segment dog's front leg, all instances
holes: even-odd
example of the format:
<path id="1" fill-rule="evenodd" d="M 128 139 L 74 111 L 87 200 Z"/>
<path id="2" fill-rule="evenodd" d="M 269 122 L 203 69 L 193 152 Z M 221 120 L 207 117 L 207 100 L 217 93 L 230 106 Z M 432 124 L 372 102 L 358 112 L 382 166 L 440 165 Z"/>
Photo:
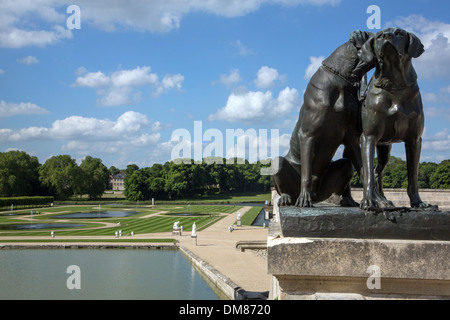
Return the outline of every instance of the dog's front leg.
<path id="1" fill-rule="evenodd" d="M 359 207 L 364 210 L 368 210 L 372 208 L 376 208 L 378 207 L 376 199 L 376 187 L 375 176 L 373 168 L 374 164 L 375 142 L 375 136 L 367 136 L 363 133 L 361 137 L 361 150 L 363 167 L 362 169 L 363 191 L 363 198 Z"/>
<path id="2" fill-rule="evenodd" d="M 295 205 L 298 207 L 313 207 L 312 196 L 311 197 L 312 187 L 312 172 L 313 150 L 313 146 L 314 140 L 313 138 L 302 133 L 300 133 L 300 141 L 301 163 L 301 189 L 300 194 L 297 200 Z"/>
<path id="3" fill-rule="evenodd" d="M 378 193 L 381 198 L 381 202 L 383 203 L 383 207 L 394 207 L 393 202 L 387 200 L 384 194 L 383 181 L 384 171 L 389 162 L 391 149 L 392 149 L 392 145 L 385 145 L 381 146 L 377 146 L 378 163 L 375 169 L 375 179 Z"/>
<path id="4" fill-rule="evenodd" d="M 422 138 L 416 139 L 418 140 L 412 139 L 405 142 L 406 155 L 407 161 L 408 187 L 407 189 L 408 195 L 410 199 L 411 207 L 416 208 L 425 208 L 429 206 L 421 200 L 419 195 L 418 176 L 421 148 L 422 142 Z"/>

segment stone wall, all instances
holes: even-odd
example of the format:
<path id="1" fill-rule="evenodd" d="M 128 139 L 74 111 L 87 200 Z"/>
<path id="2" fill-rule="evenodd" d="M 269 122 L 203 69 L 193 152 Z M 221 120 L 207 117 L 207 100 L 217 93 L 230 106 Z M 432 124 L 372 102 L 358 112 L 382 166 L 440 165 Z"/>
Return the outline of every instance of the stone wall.
<path id="1" fill-rule="evenodd" d="M 450 190 L 421 189 L 420 194 L 423 202 L 433 205 L 438 205 L 441 211 L 450 211 Z M 409 198 L 406 189 L 386 189 L 384 190 L 386 198 L 392 201 L 396 206 L 401 207 L 405 206 L 406 207 L 410 207 Z M 363 189 L 353 189 L 352 194 L 354 198 L 357 202 L 361 201 L 363 194 Z"/>
<path id="2" fill-rule="evenodd" d="M 438 205 L 441 211 L 450 211 L 450 190 L 420 189 L 420 195 L 423 201 L 429 204 Z M 401 207 L 410 207 L 409 200 L 406 189 L 386 189 L 384 190 L 386 198 L 392 201 L 396 206 Z M 363 196 L 363 192 L 362 188 L 352 188 L 352 194 L 355 201 L 360 202 Z M 272 190 L 273 194 L 277 191 Z"/>

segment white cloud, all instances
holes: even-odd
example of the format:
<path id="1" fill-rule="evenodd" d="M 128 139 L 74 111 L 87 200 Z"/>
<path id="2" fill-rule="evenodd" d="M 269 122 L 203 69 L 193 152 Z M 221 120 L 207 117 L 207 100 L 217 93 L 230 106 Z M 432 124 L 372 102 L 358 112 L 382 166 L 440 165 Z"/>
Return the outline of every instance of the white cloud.
<path id="1" fill-rule="evenodd" d="M 413 64 L 419 76 L 429 80 L 437 77 L 444 78 L 448 78 L 450 74 L 450 24 L 438 21 L 429 21 L 421 15 L 412 15 L 407 17 L 402 17 L 393 22 L 388 23 L 388 25 L 395 25 L 415 34 L 420 38 L 425 48 L 425 53 L 417 59 L 414 59 Z"/>
<path id="2" fill-rule="evenodd" d="M 86 24 L 108 31 L 113 31 L 119 29 L 129 29 L 162 33 L 180 28 L 182 17 L 191 12 L 203 12 L 229 18 L 242 16 L 255 11 L 265 4 L 278 4 L 286 6 L 307 5 L 338 5 L 341 0 L 211 0 L 207 1 L 193 0 L 156 0 L 152 1 L 144 0 L 136 0 L 132 1 L 120 0 L 113 1 L 107 0 L 79 0 L 75 2 L 81 9 L 81 29 Z M 17 1 L 0 1 L 0 47 L 6 47 L 17 48 L 27 46 L 44 46 L 54 44 L 64 39 L 72 38 L 72 32 L 66 28 L 66 20 L 70 17 L 66 13 L 66 8 L 74 2 L 70 0 L 17 0 Z M 248 50 L 240 50 L 241 54 L 248 54 Z"/>
<path id="3" fill-rule="evenodd" d="M 439 93 L 423 92 L 421 93 L 423 100 L 424 103 L 443 104 L 448 105 L 450 106 L 450 97 L 444 90 Z"/>
<path id="4" fill-rule="evenodd" d="M 24 0 L 18 1 L 0 1 L 0 46 L 3 47 L 17 48 L 27 46 L 43 46 L 56 43 L 63 39 L 68 39 L 72 37 L 72 33 L 65 27 L 65 20 L 67 17 L 64 11 L 57 7 L 65 4 L 54 0 L 44 0 L 40 1 Z M 50 25 L 46 29 L 38 27 L 42 25 Z"/>
<path id="5" fill-rule="evenodd" d="M 280 92 L 278 98 L 274 98 L 271 91 L 261 92 L 263 91 L 242 91 L 233 92 L 229 97 L 225 107 L 219 110 L 214 114 L 210 115 L 208 119 L 211 121 L 218 120 L 233 122 L 241 121 L 246 122 L 256 122 L 260 121 L 267 122 L 285 116 L 300 107 L 298 91 L 287 87 Z"/>
<path id="6" fill-rule="evenodd" d="M 257 73 L 257 77 L 255 81 L 255 85 L 259 88 L 263 89 L 267 89 L 273 86 L 276 80 L 280 80 L 280 76 L 277 70 L 266 66 L 264 66 L 259 69 Z"/>
<path id="7" fill-rule="evenodd" d="M 254 54 L 253 53 L 253 51 L 246 47 L 240 40 L 236 40 L 236 41 L 230 43 L 231 45 L 237 49 L 237 54 L 242 56 L 246 56 Z"/>
<path id="8" fill-rule="evenodd" d="M 132 99 L 131 95 L 133 91 L 131 87 L 111 87 L 103 90 L 98 90 L 97 93 L 101 97 L 98 99 L 98 103 L 103 106 L 119 106 L 130 105 L 134 102 L 137 102 L 138 99 Z"/>
<path id="9" fill-rule="evenodd" d="M 450 115 L 448 107 L 428 107 L 424 109 L 424 113 L 426 118 L 433 118 L 445 120 L 450 121 Z"/>
<path id="10" fill-rule="evenodd" d="M 430 137 L 428 135 L 424 135 L 423 140 L 423 150 L 430 151 L 437 151 L 441 152 L 443 151 L 448 152 L 450 149 L 450 135 L 447 128 L 446 128 L 441 131 Z"/>
<path id="11" fill-rule="evenodd" d="M 222 74 L 220 77 L 220 82 L 228 87 L 230 87 L 242 81 L 239 70 L 237 69 L 231 69 L 229 74 Z"/>
<path id="12" fill-rule="evenodd" d="M 77 68 L 74 73 L 76 76 L 80 76 L 87 73 L 88 71 L 84 66 L 80 66 L 82 67 Z"/>
<path id="13" fill-rule="evenodd" d="M 322 56 L 317 57 L 311 56 L 310 59 L 310 63 L 305 72 L 304 80 L 305 79 L 310 79 L 316 72 L 320 67 L 325 58 L 326 57 Z"/>
<path id="14" fill-rule="evenodd" d="M 161 134 L 155 131 L 159 131 L 162 125 L 158 122 L 152 123 L 146 116 L 140 113 L 132 111 L 128 111 L 119 116 L 116 120 L 89 118 L 78 116 L 71 116 L 61 120 L 54 121 L 51 127 L 30 127 L 17 130 L 7 129 L 0 129 L 0 142 L 18 142 L 38 140 L 63 141 L 62 150 L 74 152 L 85 155 L 91 153 L 105 153 L 110 154 L 116 152 L 121 154 L 125 154 L 137 148 L 143 148 L 157 145 L 161 138 Z"/>
<path id="15" fill-rule="evenodd" d="M 278 97 L 277 100 L 277 105 L 275 110 L 273 111 L 277 114 L 281 114 L 279 115 L 282 116 L 286 115 L 292 111 L 296 110 L 297 107 L 299 107 L 299 95 L 297 90 L 293 88 L 286 87 L 285 89 L 280 92 Z"/>
<path id="16" fill-rule="evenodd" d="M 138 67 L 132 70 L 120 70 L 115 72 L 111 75 L 111 79 L 112 85 L 117 87 L 124 86 L 141 86 L 149 84 L 156 84 L 158 80 L 158 75 L 151 73 L 151 68 L 147 66 L 143 67 Z"/>
<path id="17" fill-rule="evenodd" d="M 18 59 L 17 61 L 18 63 L 30 65 L 39 63 L 38 59 L 32 56 L 28 56 L 21 59 Z"/>
<path id="18" fill-rule="evenodd" d="M 71 87 L 81 87 L 98 88 L 97 93 L 100 97 L 98 101 L 101 106 L 116 106 L 129 105 L 140 100 L 141 92 L 135 89 L 144 86 L 152 86 L 156 88 L 153 95 L 156 96 L 166 93 L 173 89 L 181 90 L 184 78 L 181 74 L 171 75 L 166 75 L 160 82 L 157 74 L 151 72 L 151 68 L 148 66 L 139 67 L 129 70 L 120 70 L 113 72 L 108 75 L 101 71 L 87 73 L 86 68 L 82 67 L 78 68 L 75 72 L 76 75 L 79 75 Z"/>
<path id="19" fill-rule="evenodd" d="M 174 89 L 181 90 L 182 88 L 182 84 L 184 80 L 184 76 L 180 74 L 176 74 L 174 75 L 167 75 L 163 78 L 161 82 L 157 87 L 157 89 L 154 95 L 159 95 L 167 92 L 170 90 Z"/>
<path id="20" fill-rule="evenodd" d="M 28 46 L 37 46 L 42 47 L 47 45 L 56 43 L 63 39 L 68 39 L 72 38 L 72 33 L 68 29 L 59 26 L 55 26 L 52 31 L 40 30 L 37 31 L 33 30 L 23 30 L 16 28 L 10 28 L 6 30 L 0 29 L 0 47 L 18 48 Z"/>
<path id="21" fill-rule="evenodd" d="M 102 72 L 100 71 L 96 71 L 98 72 L 94 72 L 88 73 L 83 76 L 77 77 L 75 83 L 71 86 L 76 87 L 88 87 L 92 88 L 105 87 L 109 85 L 110 81 L 110 77 L 106 75 Z M 76 72 L 79 72 L 80 68 L 78 68 Z"/>
<path id="22" fill-rule="evenodd" d="M 47 110 L 34 104 L 30 103 L 8 103 L 2 100 L 0 100 L 0 117 L 5 117 L 18 115 L 35 114 L 45 114 L 49 113 Z"/>
<path id="23" fill-rule="evenodd" d="M 180 27 L 181 21 L 183 16 L 191 12 L 202 12 L 230 18 L 242 16 L 255 11 L 265 4 L 279 4 L 292 6 L 301 4 L 322 5 L 337 5 L 341 0 L 248 0 L 244 1 L 238 0 L 212 0 L 208 1 L 190 0 L 181 1 L 177 0 L 158 0 L 154 1 L 138 0 L 132 2 L 124 1 L 116 2 L 106 1 L 96 1 L 94 5 L 90 0 L 81 0 L 78 1 L 83 9 L 83 18 L 93 24 L 107 30 L 114 30 L 119 27 L 134 28 L 156 32 L 167 32 Z"/>

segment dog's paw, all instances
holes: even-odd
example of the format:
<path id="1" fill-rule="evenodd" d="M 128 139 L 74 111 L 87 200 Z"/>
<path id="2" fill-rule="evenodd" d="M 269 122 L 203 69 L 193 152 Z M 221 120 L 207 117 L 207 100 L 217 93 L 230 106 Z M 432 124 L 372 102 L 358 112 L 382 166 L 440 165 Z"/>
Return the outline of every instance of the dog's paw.
<path id="1" fill-rule="evenodd" d="M 292 199 L 290 195 L 286 194 L 282 194 L 278 201 L 278 206 L 287 206 L 292 205 Z"/>
<path id="2" fill-rule="evenodd" d="M 312 201 L 310 193 L 306 191 L 303 191 L 297 200 L 295 205 L 298 207 L 304 208 L 308 208 L 313 207 L 313 201 Z"/>
<path id="3" fill-rule="evenodd" d="M 419 202 L 411 203 L 411 207 L 417 209 L 424 209 L 429 208 L 432 206 L 430 205 L 425 203 L 421 201 Z"/>
<path id="4" fill-rule="evenodd" d="M 376 209 L 385 209 L 394 208 L 395 206 L 393 202 L 388 200 L 382 195 L 380 195 L 377 191 L 372 194 L 372 195 L 368 197 L 366 196 L 362 201 L 360 205 L 360 209 L 367 211 L 376 211 Z"/>
<path id="5" fill-rule="evenodd" d="M 360 209 L 366 211 L 372 211 L 379 208 L 377 201 L 373 200 L 375 199 L 369 199 L 365 198 L 361 201 L 360 205 Z"/>
<path id="6" fill-rule="evenodd" d="M 343 207 L 359 207 L 360 205 L 351 197 L 342 197 L 341 201 L 340 202 L 340 206 Z"/>

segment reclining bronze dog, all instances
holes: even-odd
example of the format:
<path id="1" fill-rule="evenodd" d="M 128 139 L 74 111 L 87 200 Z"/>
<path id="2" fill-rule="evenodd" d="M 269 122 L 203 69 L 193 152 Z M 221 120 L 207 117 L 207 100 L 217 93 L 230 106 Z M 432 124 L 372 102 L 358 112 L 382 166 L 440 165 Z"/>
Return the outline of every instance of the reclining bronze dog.
<path id="1" fill-rule="evenodd" d="M 363 132 L 361 138 L 363 169 L 362 173 L 364 192 L 360 207 L 365 210 L 393 207 L 393 203 L 385 198 L 383 191 L 383 172 L 388 162 L 392 143 L 405 142 L 407 164 L 408 186 L 407 190 L 412 208 L 423 208 L 428 206 L 421 199 L 418 191 L 418 172 L 424 123 L 423 107 L 416 74 L 411 62 L 412 58 L 416 58 L 422 55 L 424 51 L 424 47 L 418 38 L 413 34 L 398 28 L 390 28 L 379 32 L 364 44 L 360 53 L 360 58 L 367 63 L 376 63 L 376 69 L 362 109 L 362 126 Z M 373 168 L 375 147 L 378 155 L 378 164 L 374 172 Z"/>
<path id="2" fill-rule="evenodd" d="M 346 42 L 331 54 L 311 79 L 304 96 L 304 104 L 301 109 L 299 119 L 292 135 L 290 149 L 286 157 L 280 157 L 275 160 L 273 180 L 276 189 L 280 196 L 279 205 L 294 205 L 304 207 L 312 207 L 313 203 L 327 200 L 333 193 L 342 197 L 342 206 L 358 206 L 351 196 L 349 184 L 355 169 L 359 172 L 362 164 L 361 159 L 360 142 L 361 130 L 360 121 L 361 103 L 358 92 L 362 77 L 375 66 L 375 62 L 371 60 L 367 62 L 359 58 L 358 53 L 361 47 L 373 34 L 366 32 L 356 31 L 351 34 L 350 41 Z M 340 145 L 345 145 L 344 158 L 333 162 L 333 158 Z"/>

